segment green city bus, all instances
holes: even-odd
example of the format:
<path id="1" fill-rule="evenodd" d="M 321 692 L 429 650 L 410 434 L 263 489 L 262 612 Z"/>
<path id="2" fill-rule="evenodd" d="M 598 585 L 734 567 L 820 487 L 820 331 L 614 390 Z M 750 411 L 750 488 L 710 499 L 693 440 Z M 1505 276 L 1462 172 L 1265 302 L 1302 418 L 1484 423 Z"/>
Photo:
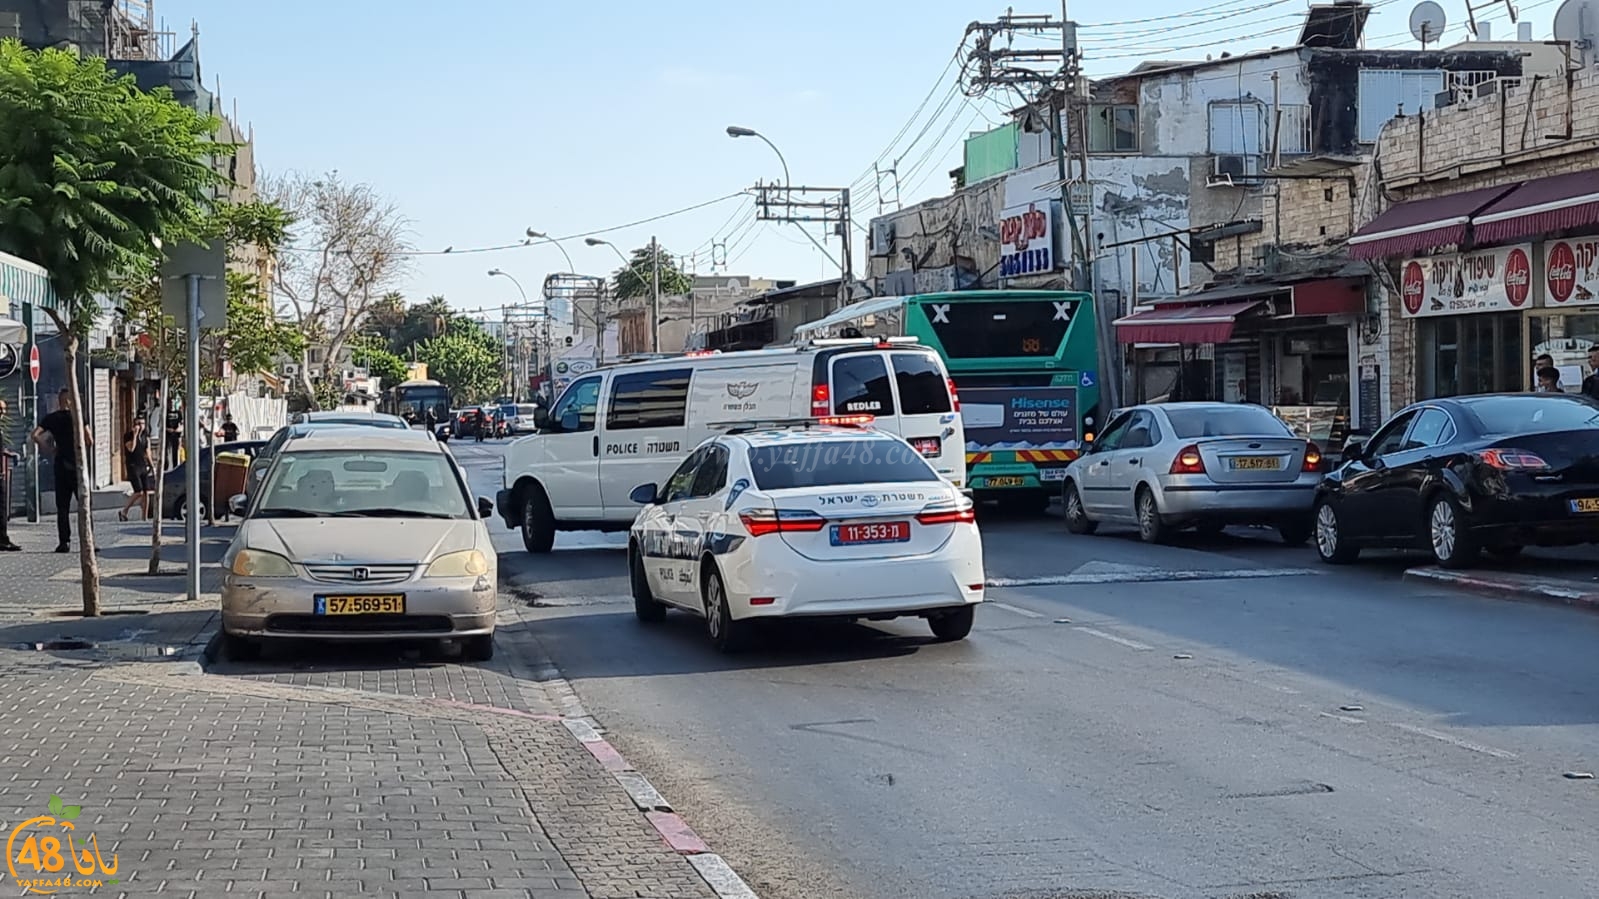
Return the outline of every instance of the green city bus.
<path id="1" fill-rule="evenodd" d="M 908 336 L 938 350 L 957 386 L 966 441 L 968 483 L 979 499 L 999 499 L 1042 507 L 1057 491 L 1068 464 L 1080 455 L 1099 415 L 1098 344 L 1092 295 L 1086 293 L 1036 290 L 977 290 L 870 299 L 795 329 L 795 339 Z"/>

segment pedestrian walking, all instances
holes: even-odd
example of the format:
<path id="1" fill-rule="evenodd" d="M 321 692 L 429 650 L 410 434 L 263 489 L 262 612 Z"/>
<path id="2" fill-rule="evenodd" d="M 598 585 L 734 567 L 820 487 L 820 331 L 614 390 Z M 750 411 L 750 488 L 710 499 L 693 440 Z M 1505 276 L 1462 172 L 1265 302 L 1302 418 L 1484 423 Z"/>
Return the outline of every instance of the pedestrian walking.
<path id="1" fill-rule="evenodd" d="M 1588 362 L 1590 373 L 1583 381 L 1581 387 L 1581 392 L 1588 397 L 1599 400 L 1599 344 L 1595 344 L 1588 349 Z"/>
<path id="2" fill-rule="evenodd" d="M 140 506 L 143 520 L 148 520 L 151 514 L 150 503 L 153 486 L 153 463 L 148 435 L 143 416 L 135 419 L 132 429 L 124 434 L 123 443 L 125 469 L 131 486 L 131 493 L 127 502 L 117 515 L 120 521 L 127 521 L 129 511 L 136 505 Z"/>
<path id="3" fill-rule="evenodd" d="M 65 553 L 70 552 L 71 532 L 71 507 L 76 494 L 80 476 L 76 458 L 77 432 L 72 422 L 70 389 L 62 388 L 58 396 L 58 408 L 40 419 L 32 434 L 32 438 L 41 451 L 52 455 L 54 460 L 54 488 L 59 543 L 54 552 Z M 93 446 L 92 436 L 86 425 L 81 434 L 85 447 Z"/>
<path id="4" fill-rule="evenodd" d="M 165 420 L 165 441 L 164 445 L 165 457 L 165 470 L 172 470 L 178 466 L 180 459 L 180 449 L 183 430 L 181 411 L 174 409 L 168 409 Z"/>
<path id="5" fill-rule="evenodd" d="M 229 443 L 237 441 L 239 437 L 239 427 L 233 420 L 231 413 L 224 415 L 224 421 L 220 429 L 221 434 L 223 441 Z"/>
<path id="6" fill-rule="evenodd" d="M 8 406 L 4 400 L 0 400 L 0 552 L 13 552 L 22 549 L 10 539 L 8 533 L 8 522 L 11 509 L 11 474 L 15 467 L 15 461 L 19 458 L 16 453 L 7 451 L 5 444 L 6 434 L 6 427 L 9 423 Z"/>

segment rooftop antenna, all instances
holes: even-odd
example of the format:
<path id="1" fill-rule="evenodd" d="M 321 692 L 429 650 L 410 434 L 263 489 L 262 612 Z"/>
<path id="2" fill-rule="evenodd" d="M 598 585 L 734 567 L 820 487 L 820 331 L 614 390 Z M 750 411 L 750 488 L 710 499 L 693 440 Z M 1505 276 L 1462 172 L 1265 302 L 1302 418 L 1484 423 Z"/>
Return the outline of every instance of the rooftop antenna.
<path id="1" fill-rule="evenodd" d="M 1596 52 L 1596 35 L 1599 31 L 1599 4 L 1591 0 L 1565 0 L 1555 13 L 1553 27 L 1553 36 L 1556 41 L 1567 42 L 1570 48 L 1569 55 L 1570 65 L 1575 69 L 1583 68 L 1599 60 L 1599 56 Z"/>
<path id="2" fill-rule="evenodd" d="M 1518 8 L 1509 0 L 1487 0 L 1473 4 L 1472 0 L 1467 0 L 1468 30 L 1474 39 L 1485 39 L 1487 35 L 1479 34 L 1479 26 L 1476 13 L 1498 7 L 1502 2 L 1509 15 L 1509 22 L 1514 25 L 1518 20 Z M 1489 24 L 1485 22 L 1481 24 Z"/>
<path id="3" fill-rule="evenodd" d="M 1409 19 L 1410 32 L 1421 44 L 1424 50 L 1432 43 L 1438 42 L 1442 37 L 1447 24 L 1446 15 L 1442 6 L 1434 0 L 1424 0 L 1412 10 Z"/>

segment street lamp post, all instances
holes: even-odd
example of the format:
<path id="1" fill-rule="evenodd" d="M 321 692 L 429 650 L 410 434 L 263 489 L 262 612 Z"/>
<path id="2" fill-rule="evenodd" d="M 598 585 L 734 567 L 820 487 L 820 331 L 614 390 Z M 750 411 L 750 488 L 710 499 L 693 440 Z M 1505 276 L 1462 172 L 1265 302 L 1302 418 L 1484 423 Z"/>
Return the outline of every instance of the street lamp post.
<path id="1" fill-rule="evenodd" d="M 652 235 L 650 243 L 651 267 L 651 293 L 650 326 L 651 352 L 660 353 L 659 329 L 660 307 L 660 280 L 659 261 L 660 253 L 656 238 Z M 610 241 L 594 237 L 585 238 L 585 243 L 591 247 L 604 246 L 610 247 L 622 262 L 624 268 L 633 270 L 636 275 L 642 276 L 635 264 L 631 261 Z"/>
<path id="2" fill-rule="evenodd" d="M 575 271 L 575 267 L 570 256 L 560 241 L 544 232 L 538 231 L 530 227 L 525 232 L 528 238 L 538 240 L 542 240 L 553 244 L 561 253 L 567 264 L 569 273 Z"/>
<path id="3" fill-rule="evenodd" d="M 785 192 L 793 186 L 786 159 L 775 144 L 761 133 L 746 127 L 734 125 L 726 127 L 726 133 L 730 138 L 755 137 L 765 143 L 776 155 L 783 169 Z M 823 244 L 799 223 L 795 222 L 796 227 L 821 251 L 824 257 L 840 265 L 845 272 L 841 285 L 841 298 L 848 289 L 849 274 L 846 266 L 832 259 L 831 255 Z M 842 236 L 845 246 L 845 255 L 847 260 L 849 242 L 851 238 L 846 224 Z M 847 209 L 847 195 L 844 207 Z"/>
<path id="4" fill-rule="evenodd" d="M 792 182 L 786 160 L 781 152 L 773 142 L 755 130 L 736 125 L 727 127 L 726 132 L 730 138 L 755 137 L 767 144 L 777 156 L 783 169 L 784 175 L 784 187 L 790 187 Z"/>
<path id="5" fill-rule="evenodd" d="M 548 307 L 546 305 L 542 331 L 542 366 L 547 372 L 552 364 L 553 349 L 550 328 L 550 319 Z M 504 277 L 512 281 L 518 291 L 524 308 L 533 308 L 524 289 L 518 279 L 503 270 L 496 268 L 490 270 L 487 274 L 491 277 Z M 502 309 L 502 317 L 506 322 L 506 327 L 509 328 L 509 315 Z M 513 384 L 513 395 L 519 393 L 520 385 Z"/>

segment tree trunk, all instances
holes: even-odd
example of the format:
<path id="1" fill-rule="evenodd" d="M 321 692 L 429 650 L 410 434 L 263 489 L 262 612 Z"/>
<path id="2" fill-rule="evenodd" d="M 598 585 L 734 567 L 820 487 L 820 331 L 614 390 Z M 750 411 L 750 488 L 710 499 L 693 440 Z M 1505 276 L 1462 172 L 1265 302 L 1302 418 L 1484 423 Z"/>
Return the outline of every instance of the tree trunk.
<path id="1" fill-rule="evenodd" d="M 153 430 L 155 450 L 155 486 L 152 502 L 153 511 L 149 575 L 156 575 L 160 571 L 164 518 L 165 451 L 165 417 L 170 404 L 170 378 L 163 376 L 159 402 L 159 421 L 147 425 L 147 431 Z"/>
<path id="2" fill-rule="evenodd" d="M 300 369 L 300 380 L 307 397 L 308 409 L 314 411 L 319 410 L 319 406 L 311 376 L 310 367 L 308 363 L 310 353 L 303 353 Z"/>
<path id="3" fill-rule="evenodd" d="M 79 339 L 54 311 L 49 311 L 63 340 L 63 356 L 68 376 L 67 383 L 71 400 L 71 418 L 75 431 L 74 443 L 78 478 L 76 490 L 80 564 L 83 613 L 86 617 L 97 617 L 101 615 L 100 583 L 92 521 L 90 476 L 82 395 L 77 378 Z"/>

